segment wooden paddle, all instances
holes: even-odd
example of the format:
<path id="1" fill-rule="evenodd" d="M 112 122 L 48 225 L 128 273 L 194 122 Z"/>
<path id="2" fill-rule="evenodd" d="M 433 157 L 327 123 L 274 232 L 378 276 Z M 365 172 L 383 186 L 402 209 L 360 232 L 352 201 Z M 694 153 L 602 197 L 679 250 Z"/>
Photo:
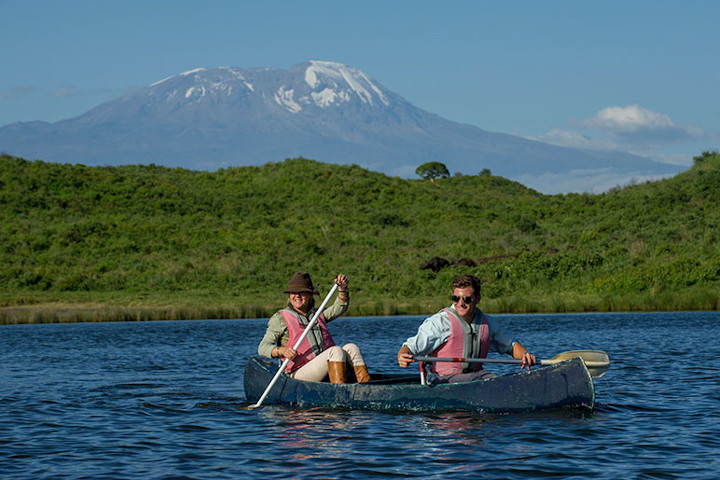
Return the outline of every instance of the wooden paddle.
<path id="1" fill-rule="evenodd" d="M 310 330 L 314 325 L 328 302 L 339 286 L 335 284 L 326 297 L 310 321 L 293 347 L 294 350 L 297 350 L 302 342 L 308 334 Z M 280 367 L 260 398 L 257 403 L 249 406 L 248 409 L 253 409 L 259 407 L 265 399 L 274 385 L 277 381 L 282 373 L 285 369 L 290 360 L 289 358 L 285 358 Z"/>
<path id="2" fill-rule="evenodd" d="M 582 358 L 591 375 L 594 379 L 602 377 L 608 369 L 610 361 L 606 352 L 597 350 L 575 350 L 573 351 L 563 352 L 549 359 L 538 359 L 536 364 L 544 366 L 547 365 L 552 365 L 577 357 Z M 522 360 L 518 359 L 490 358 L 457 358 L 437 357 L 415 356 L 412 360 L 422 362 L 450 362 L 475 363 L 521 364 Z"/>

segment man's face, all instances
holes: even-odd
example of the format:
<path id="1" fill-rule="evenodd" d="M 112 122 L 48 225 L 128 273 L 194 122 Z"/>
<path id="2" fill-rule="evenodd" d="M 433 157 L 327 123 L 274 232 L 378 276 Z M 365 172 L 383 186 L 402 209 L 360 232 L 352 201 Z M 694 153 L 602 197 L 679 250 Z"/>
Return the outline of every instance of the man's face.
<path id="1" fill-rule="evenodd" d="M 457 288 L 453 289 L 453 302 L 455 309 L 464 319 L 469 321 L 473 318 L 477 304 L 479 300 L 479 296 L 476 296 L 472 287 L 464 287 L 462 288 Z"/>

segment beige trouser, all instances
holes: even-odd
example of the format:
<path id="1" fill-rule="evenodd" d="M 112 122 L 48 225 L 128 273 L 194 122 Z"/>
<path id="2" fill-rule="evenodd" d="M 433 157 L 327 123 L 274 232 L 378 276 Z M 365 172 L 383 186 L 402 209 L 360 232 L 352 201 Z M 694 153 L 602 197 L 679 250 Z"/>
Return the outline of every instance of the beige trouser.
<path id="1" fill-rule="evenodd" d="M 345 362 L 352 366 L 356 366 L 365 365 L 365 363 L 358 346 L 352 343 L 349 343 L 341 347 L 337 346 L 331 347 L 321 353 L 297 370 L 290 374 L 291 377 L 299 380 L 310 381 L 323 381 L 328 374 L 328 362 Z"/>

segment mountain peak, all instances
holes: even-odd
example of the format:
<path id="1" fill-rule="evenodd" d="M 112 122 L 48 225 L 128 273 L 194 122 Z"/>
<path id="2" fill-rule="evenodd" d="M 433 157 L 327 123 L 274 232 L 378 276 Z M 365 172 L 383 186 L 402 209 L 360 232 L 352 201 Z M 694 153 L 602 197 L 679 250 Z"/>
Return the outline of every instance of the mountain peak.
<path id="1" fill-rule="evenodd" d="M 201 100 L 209 95 L 219 95 L 225 97 L 254 94 L 259 98 L 269 99 L 289 113 L 298 114 L 308 107 L 316 107 L 321 109 L 336 108 L 348 103 L 355 103 L 372 107 L 390 105 L 390 94 L 363 72 L 353 67 L 336 62 L 313 60 L 293 66 L 288 70 L 262 68 L 246 69 L 231 67 L 197 68 L 172 76 L 151 84 L 149 88 L 158 96 L 168 99 L 184 99 L 191 102 Z M 255 84 L 260 85 L 261 90 L 255 91 Z"/>
<path id="2" fill-rule="evenodd" d="M 196 68 L 179 74 L 168 77 L 154 83 L 150 84 L 150 88 L 164 83 L 169 80 L 180 77 L 184 77 L 198 73 L 206 71 L 207 69 L 203 67 L 199 67 L 201 68 Z"/>
<path id="3" fill-rule="evenodd" d="M 381 88 L 377 85 L 363 72 L 355 68 L 339 63 L 334 62 L 311 60 L 305 71 L 305 82 L 314 91 L 313 98 L 317 106 L 326 107 L 336 101 L 348 101 L 353 93 L 361 102 L 373 105 L 374 97 L 385 105 L 389 106 L 389 101 Z"/>

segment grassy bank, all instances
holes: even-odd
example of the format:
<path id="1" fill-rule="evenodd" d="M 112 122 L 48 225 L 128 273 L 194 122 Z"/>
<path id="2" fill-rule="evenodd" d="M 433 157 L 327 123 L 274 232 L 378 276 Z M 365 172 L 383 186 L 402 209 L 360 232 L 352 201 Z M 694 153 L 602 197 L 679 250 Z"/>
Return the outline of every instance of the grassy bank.
<path id="1" fill-rule="evenodd" d="M 196 293 L 173 299 L 144 297 L 124 299 L 116 295 L 111 299 L 100 296 L 93 300 L 91 294 L 80 297 L 63 295 L 56 298 L 40 296 L 13 298 L 10 305 L 0 307 L 0 324 L 53 323 L 206 319 L 232 319 L 267 318 L 284 305 L 284 297 L 280 295 L 275 302 L 256 303 L 244 303 L 219 296 Z M 559 292 L 554 295 L 510 297 L 483 299 L 481 307 L 486 313 L 554 313 L 715 310 L 720 309 L 720 298 L 714 288 L 689 288 L 681 291 L 657 293 L 647 292 L 605 296 Z M 348 316 L 429 315 L 450 303 L 443 297 L 429 300 L 365 299 L 357 300 L 353 297 Z"/>
<path id="2" fill-rule="evenodd" d="M 285 303 L 281 292 L 294 271 L 309 271 L 322 291 L 327 291 L 335 274 L 342 272 L 351 278 L 353 315 L 427 314 L 447 304 L 451 279 L 462 272 L 477 275 L 483 283 L 483 309 L 494 313 L 535 312 L 695 310 L 718 309 L 716 293 L 720 287 L 720 155 L 706 151 L 689 170 L 673 178 L 620 188 L 603 194 L 544 195 L 488 172 L 426 181 L 389 177 L 354 166 L 329 165 L 301 158 L 261 167 L 238 167 L 207 173 L 153 166 L 93 167 L 32 162 L 9 156 L 0 157 L 0 323 L 266 317 Z M 469 262 L 433 271 L 420 266 L 432 257 Z"/>

